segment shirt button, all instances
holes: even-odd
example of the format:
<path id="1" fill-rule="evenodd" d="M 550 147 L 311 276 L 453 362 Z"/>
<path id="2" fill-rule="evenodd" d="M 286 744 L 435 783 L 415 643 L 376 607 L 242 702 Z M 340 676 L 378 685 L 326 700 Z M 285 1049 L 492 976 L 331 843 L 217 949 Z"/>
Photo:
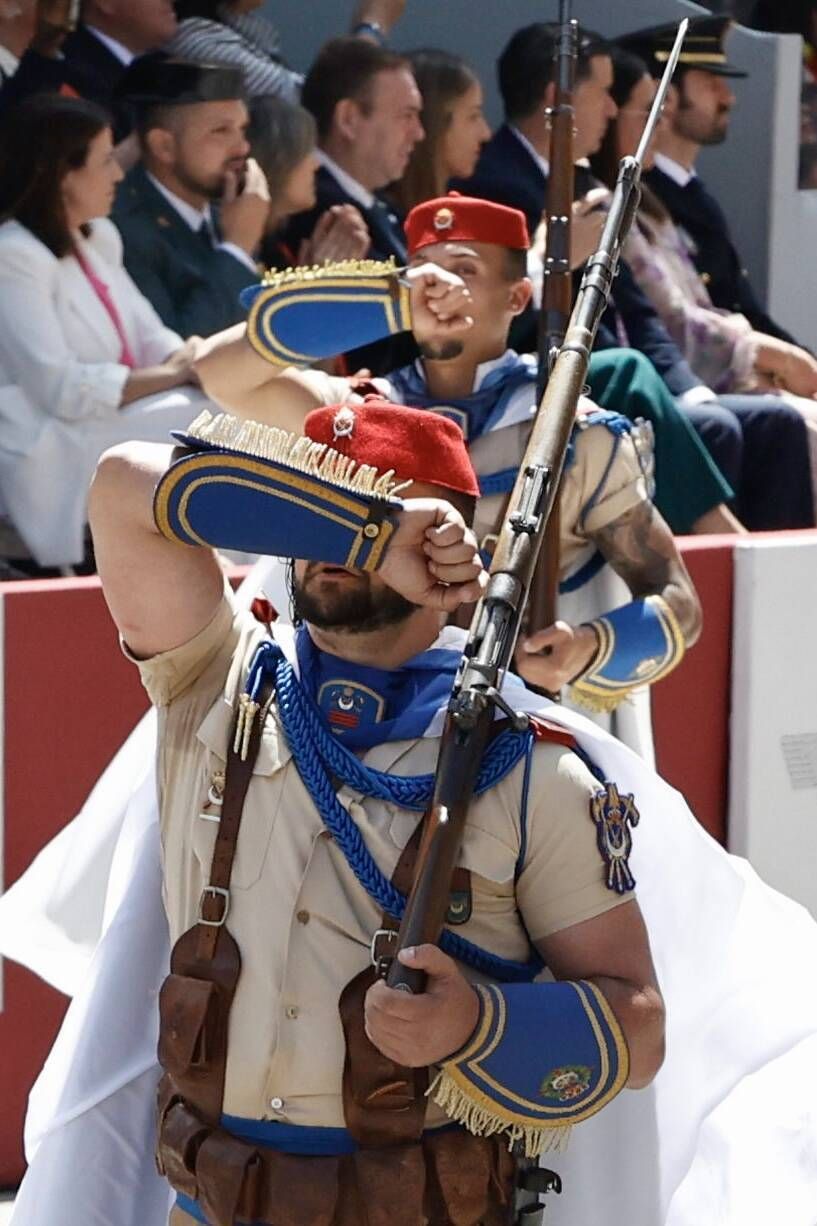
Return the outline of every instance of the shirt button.
<path id="1" fill-rule="evenodd" d="M 310 918 L 310 913 L 306 910 L 301 910 L 297 912 L 296 917 L 298 922 L 305 925 L 309 922 Z"/>
<path id="2" fill-rule="evenodd" d="M 290 1006 L 286 1008 L 286 1017 L 290 1020 L 294 1020 L 298 1018 L 299 1014 L 299 1010 L 297 1006 Z"/>
<path id="3" fill-rule="evenodd" d="M 279 1097 L 275 1097 L 270 1100 L 270 1106 L 274 1111 L 279 1111 L 283 1108 L 284 1104 L 283 1100 Z"/>

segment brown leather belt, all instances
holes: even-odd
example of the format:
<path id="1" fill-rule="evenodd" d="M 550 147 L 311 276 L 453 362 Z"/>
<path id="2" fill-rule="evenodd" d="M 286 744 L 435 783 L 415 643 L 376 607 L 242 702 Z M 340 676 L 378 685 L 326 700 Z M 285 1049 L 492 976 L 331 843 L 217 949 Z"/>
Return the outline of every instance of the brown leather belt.
<path id="1" fill-rule="evenodd" d="M 511 1221 L 516 1163 L 503 1140 L 474 1136 L 460 1127 L 427 1132 L 419 1143 L 337 1156 L 309 1156 L 285 1154 L 244 1141 L 206 1123 L 164 1080 L 160 1092 L 158 1164 L 174 1189 L 198 1203 L 212 1226 L 230 1226 L 243 1222 L 273 1226 L 504 1226 Z"/>

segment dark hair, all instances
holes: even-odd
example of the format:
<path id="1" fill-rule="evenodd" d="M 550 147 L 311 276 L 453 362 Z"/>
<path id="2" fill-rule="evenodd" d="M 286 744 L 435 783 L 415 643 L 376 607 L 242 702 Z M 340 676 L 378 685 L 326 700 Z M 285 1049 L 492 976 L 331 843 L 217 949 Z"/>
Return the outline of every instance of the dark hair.
<path id="1" fill-rule="evenodd" d="M 301 98 L 302 103 L 313 115 L 317 123 L 319 139 L 324 139 L 331 130 L 337 104 L 344 99 L 354 99 L 365 112 L 370 103 L 372 81 L 378 73 L 410 67 L 406 58 L 364 39 L 351 37 L 333 39 L 323 47 L 311 67 L 304 82 Z"/>
<path id="2" fill-rule="evenodd" d="M 422 97 L 421 121 L 425 134 L 424 138 L 414 146 L 405 172 L 394 193 L 405 213 L 422 201 L 443 195 L 447 188 L 447 181 L 440 181 L 437 162 L 440 143 L 451 121 L 451 106 L 477 82 L 477 76 L 463 59 L 446 51 L 435 49 L 420 49 L 406 53 Z"/>
<path id="3" fill-rule="evenodd" d="M 316 126 L 314 118 L 305 108 L 273 96 L 259 96 L 252 100 L 250 110 L 250 122 L 247 135 L 253 157 L 257 160 L 267 179 L 274 206 L 276 193 L 282 191 L 288 177 L 298 164 L 316 147 Z"/>
<path id="4" fill-rule="evenodd" d="M 611 43 L 608 51 L 613 69 L 613 83 L 609 92 L 618 109 L 625 106 L 638 82 L 646 76 L 651 77 L 650 69 L 642 59 L 630 51 Z M 614 187 L 617 178 L 618 162 L 616 121 L 614 119 L 607 127 L 603 141 L 597 153 L 591 156 L 590 161 L 594 174 L 609 187 Z"/>
<path id="5" fill-rule="evenodd" d="M 221 21 L 220 10 L 230 6 L 225 4 L 220 0 L 176 0 L 174 7 L 178 22 L 192 18 L 201 18 L 216 21 Z"/>
<path id="6" fill-rule="evenodd" d="M 28 98 L 7 113 L 0 131 L 0 219 L 7 220 L 13 218 L 25 226 L 59 258 L 71 252 L 73 245 L 61 191 L 62 182 L 68 173 L 85 165 L 91 142 L 112 123 L 109 114 L 95 103 L 53 94 L 39 94 Z"/>
<path id="7" fill-rule="evenodd" d="M 651 75 L 649 68 L 641 58 L 624 48 L 611 44 L 608 52 L 612 61 L 613 79 L 610 94 L 618 108 L 625 106 L 638 82 Z M 600 148 L 590 159 L 591 169 L 598 179 L 610 188 L 614 187 L 617 179 L 619 162 L 616 121 L 614 119 L 608 126 Z M 665 220 L 669 215 L 657 196 L 646 184 L 642 184 L 640 206 L 643 212 L 658 220 Z"/>
<path id="8" fill-rule="evenodd" d="M 499 88 L 503 101 L 506 119 L 511 122 L 531 116 L 541 105 L 548 86 L 555 78 L 555 56 L 560 29 L 557 23 L 535 23 L 515 31 L 500 56 L 497 64 Z M 589 77 L 591 69 L 590 61 L 594 56 L 609 55 L 609 45 L 598 33 L 584 28 L 580 31 L 576 75 L 577 82 Z"/>

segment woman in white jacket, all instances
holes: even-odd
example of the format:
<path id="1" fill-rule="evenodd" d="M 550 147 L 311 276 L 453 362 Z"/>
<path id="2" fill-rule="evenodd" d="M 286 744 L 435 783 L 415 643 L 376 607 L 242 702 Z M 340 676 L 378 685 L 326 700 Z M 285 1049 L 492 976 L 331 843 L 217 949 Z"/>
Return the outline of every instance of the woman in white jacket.
<path id="1" fill-rule="evenodd" d="M 38 565 L 64 567 L 83 561 L 86 492 L 98 458 L 110 445 L 129 439 L 166 441 L 170 429 L 184 427 L 206 401 L 191 372 L 196 339 L 186 342 L 166 327 L 124 269 L 120 236 L 107 217 L 122 173 L 114 156 L 108 115 L 100 108 L 81 100 L 43 94 L 26 101 L 6 121 L 0 144 L 0 494 L 2 508 Z"/>

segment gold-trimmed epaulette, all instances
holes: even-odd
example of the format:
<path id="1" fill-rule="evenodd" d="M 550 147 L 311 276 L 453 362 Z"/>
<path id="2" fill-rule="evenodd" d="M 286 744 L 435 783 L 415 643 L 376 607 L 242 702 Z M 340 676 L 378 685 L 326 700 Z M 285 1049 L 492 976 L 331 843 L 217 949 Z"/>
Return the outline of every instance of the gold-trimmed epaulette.
<path id="1" fill-rule="evenodd" d="M 260 283 L 241 292 L 240 301 L 248 309 L 247 338 L 257 353 L 275 365 L 302 367 L 410 329 L 411 321 L 409 290 L 394 259 L 385 260 L 348 260 L 268 271 Z"/>

